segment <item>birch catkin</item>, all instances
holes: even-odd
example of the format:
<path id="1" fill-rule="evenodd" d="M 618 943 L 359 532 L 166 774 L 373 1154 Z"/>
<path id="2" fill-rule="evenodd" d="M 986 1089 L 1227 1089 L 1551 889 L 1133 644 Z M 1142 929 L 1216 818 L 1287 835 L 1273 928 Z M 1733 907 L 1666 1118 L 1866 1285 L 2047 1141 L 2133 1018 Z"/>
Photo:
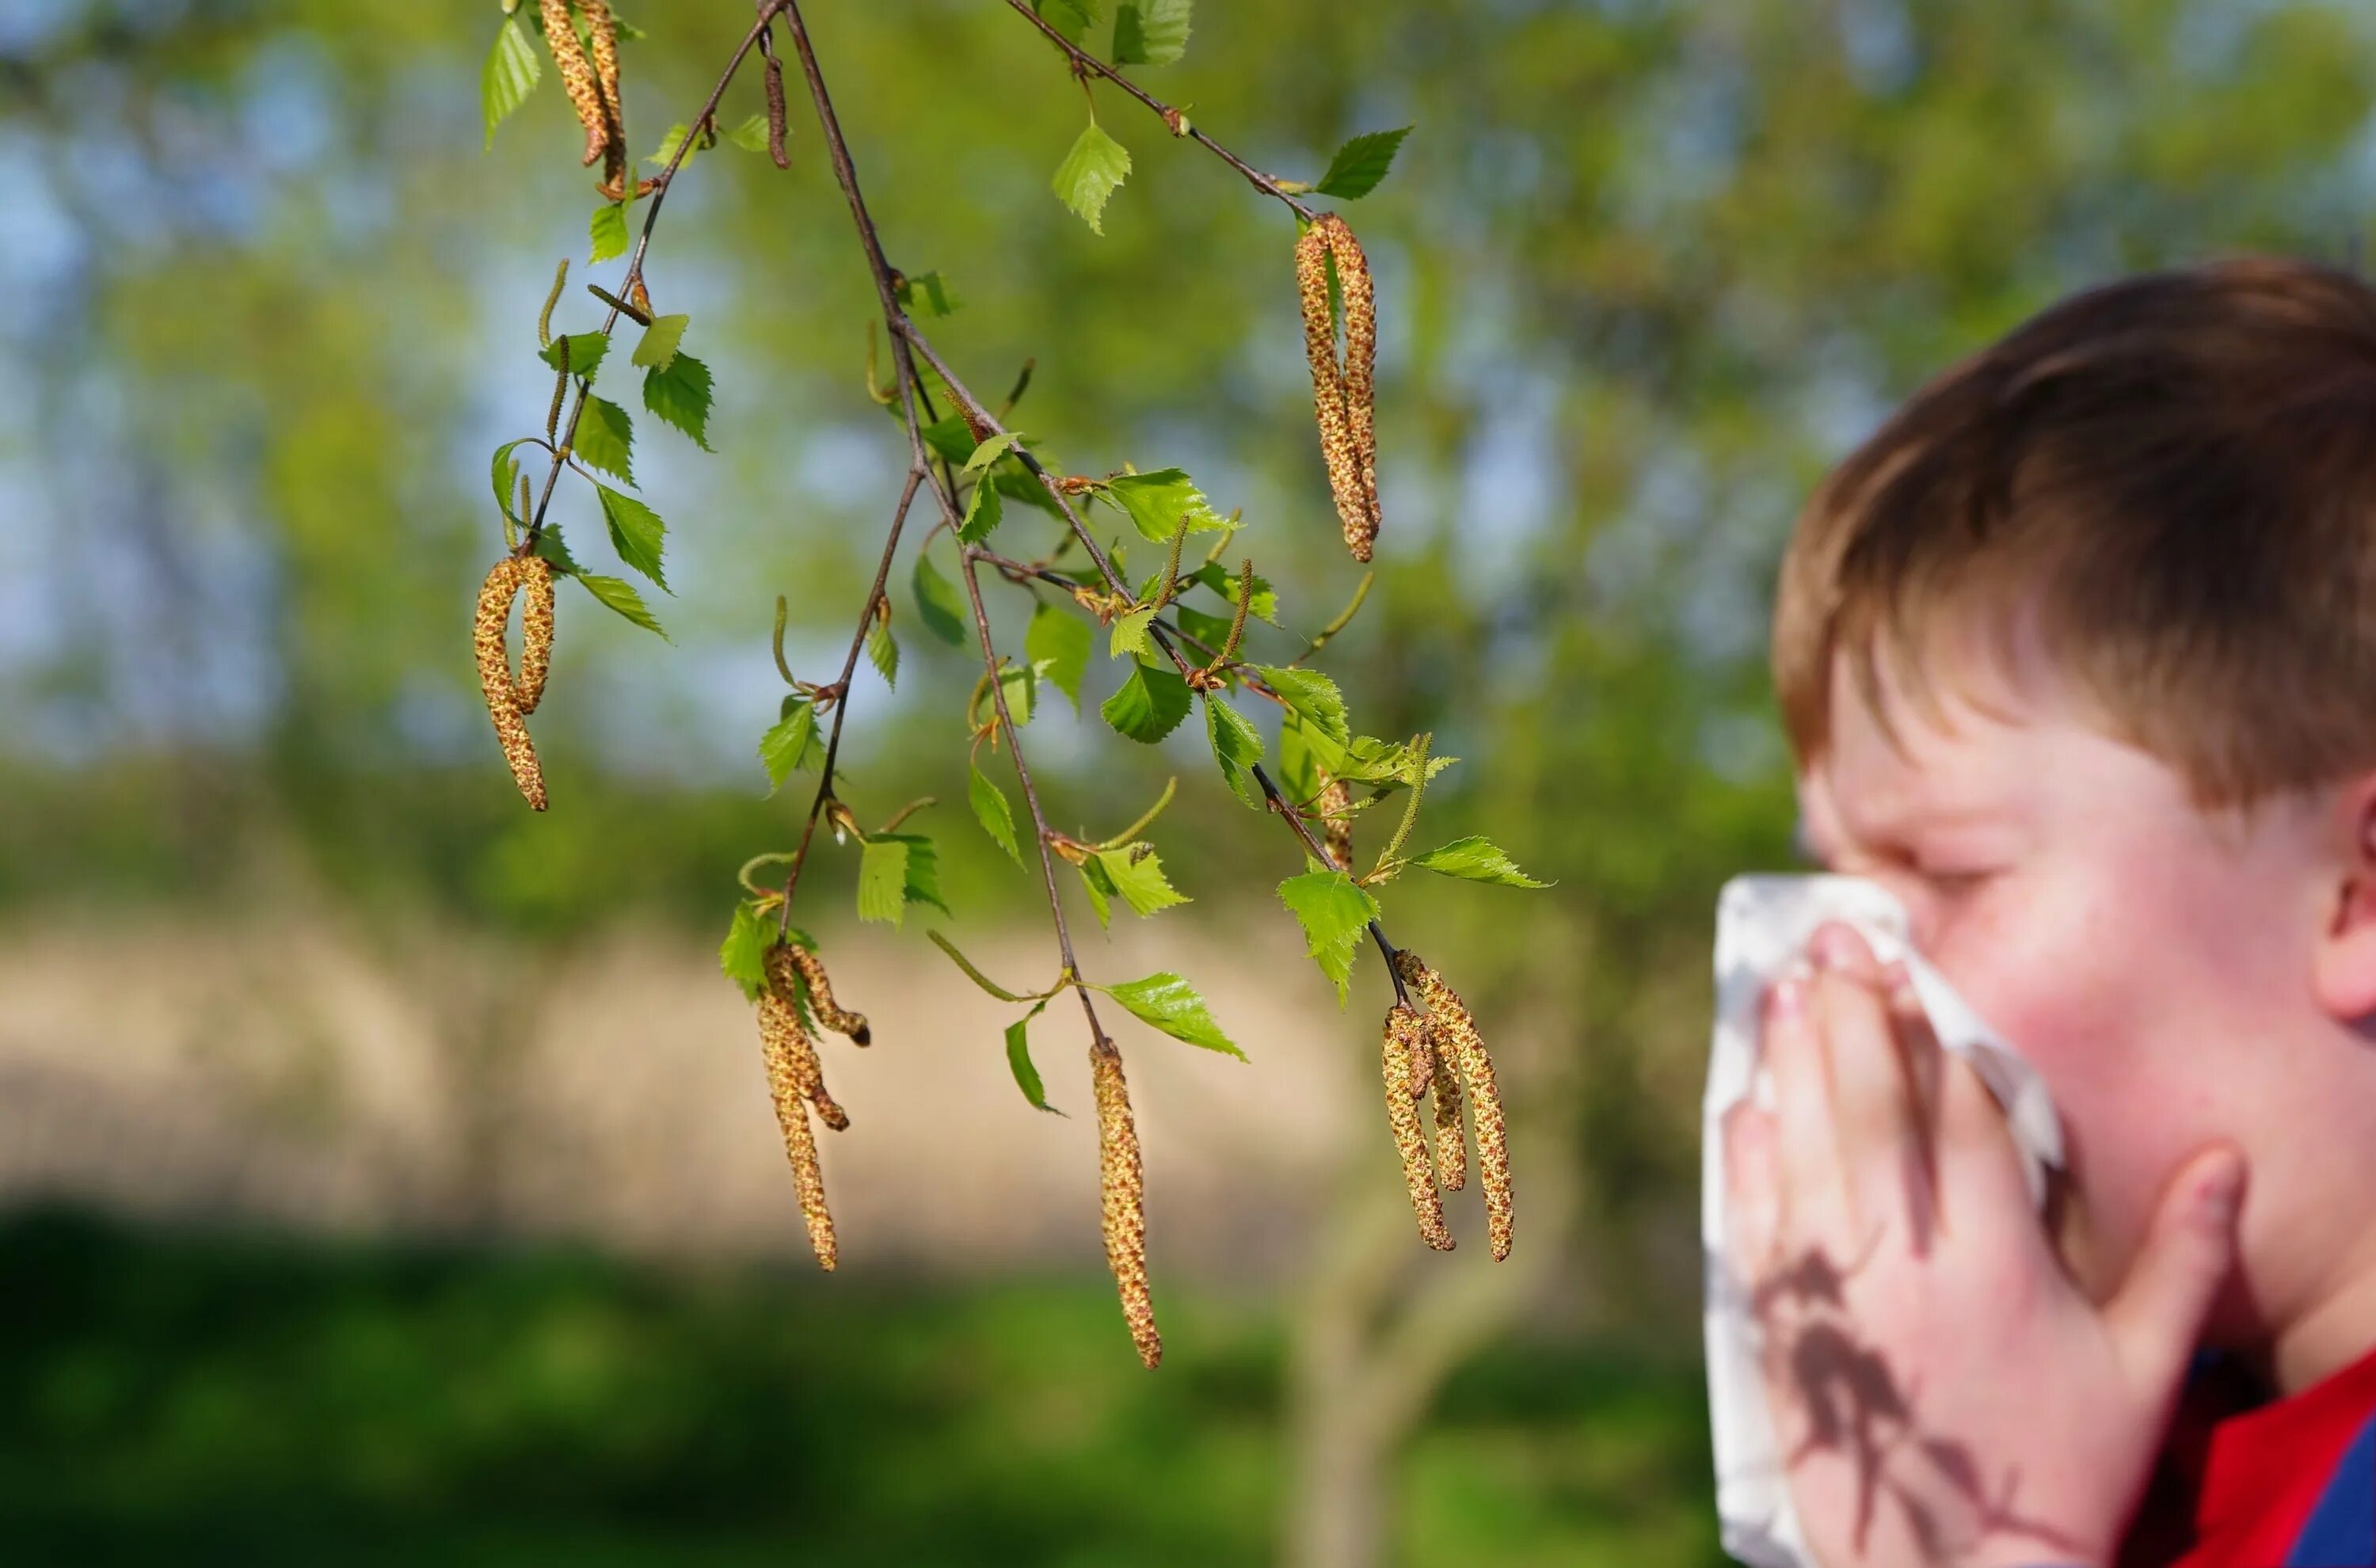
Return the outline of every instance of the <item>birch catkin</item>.
<path id="1" fill-rule="evenodd" d="M 838 1243 L 826 1201 L 814 1133 L 809 1122 L 810 1102 L 802 1085 L 795 1051 L 799 1022 L 789 1003 L 771 990 L 762 993 L 758 1016 L 763 1059 L 773 1102 L 814 1253 L 821 1267 L 831 1272 L 838 1265 Z"/>
<path id="2" fill-rule="evenodd" d="M 1163 1349 L 1153 1310 L 1146 1266 L 1144 1184 L 1140 1153 L 1121 1056 L 1110 1041 L 1099 1039 L 1091 1051 L 1099 1133 L 1103 1232 L 1109 1265 L 1118 1287 L 1123 1312 L 1140 1359 L 1150 1371 L 1159 1364 Z"/>
<path id="3" fill-rule="evenodd" d="M 1420 987 L 1430 1014 L 1430 1029 L 1436 1045 L 1440 1085 L 1444 1056 L 1453 1058 L 1467 1089 L 1475 1128 L 1479 1168 L 1488 1212 L 1490 1248 L 1496 1262 L 1507 1258 L 1512 1241 L 1513 1206 L 1504 1122 L 1492 1063 L 1464 1003 L 1438 974 L 1407 950 L 1396 956 L 1396 968 L 1408 983 Z"/>
<path id="4" fill-rule="evenodd" d="M 514 684 L 516 706 L 521 715 L 532 714 L 540 704 L 550 670 L 554 633 L 555 590 L 551 564 L 541 557 L 531 555 L 518 558 L 521 595 L 521 653 L 517 677 Z"/>
<path id="5" fill-rule="evenodd" d="M 1342 779 L 1328 778 L 1324 770 L 1322 774 L 1325 783 L 1315 803 L 1323 821 L 1325 848 L 1338 866 L 1348 871 L 1351 870 L 1353 852 L 1351 798 L 1349 787 Z"/>
<path id="6" fill-rule="evenodd" d="M 826 1028 L 849 1038 L 855 1044 L 862 1047 L 871 1044 L 871 1029 L 864 1016 L 844 1009 L 837 1004 L 823 961 L 812 951 L 796 944 L 787 944 L 776 950 L 789 955 L 789 963 L 797 968 L 805 984 L 814 1016 Z"/>
<path id="7" fill-rule="evenodd" d="M 1417 1012 L 1398 1003 L 1385 1014 L 1382 1045 L 1382 1073 L 1388 1119 L 1422 1239 L 1432 1249 L 1452 1251 L 1455 1243 L 1444 1225 L 1442 1204 L 1411 1082 L 1420 1054 L 1425 1051 L 1425 1023 Z"/>
<path id="8" fill-rule="evenodd" d="M 567 96 L 587 137 L 582 164 L 589 166 L 603 156 L 612 137 L 595 68 L 576 35 L 568 0 L 540 0 L 547 43 Z"/>
<path id="9" fill-rule="evenodd" d="M 536 671 L 535 694 L 541 697 L 544 669 L 549 667 L 552 631 L 550 566 L 540 558 L 507 555 L 498 560 L 482 581 L 474 620 L 474 647 L 484 699 L 501 747 L 519 790 L 533 810 L 544 811 L 549 803 L 539 761 L 522 716 L 525 683 L 514 678 L 505 647 L 505 631 L 513 598 L 525 586 L 530 587 L 530 612 L 523 617 L 523 674 Z M 538 600 L 533 585 L 542 580 L 545 607 L 541 616 L 534 612 Z"/>
<path id="10" fill-rule="evenodd" d="M 591 60 L 597 77 L 603 140 L 604 178 L 601 192 L 617 200 L 630 199 L 629 172 L 620 88 L 616 22 L 606 0 L 575 0 L 588 23 Z"/>
<path id="11" fill-rule="evenodd" d="M 774 1027 L 782 1032 L 791 1071 L 802 1092 L 814 1107 L 820 1120 L 832 1131 L 845 1130 L 849 1124 L 848 1113 L 833 1100 L 826 1087 L 815 1043 L 802 1021 L 796 1000 L 798 982 L 795 977 L 797 956 L 802 950 L 787 942 L 769 948 L 765 964 L 770 984 L 761 999 L 763 1028 Z M 773 1012 L 778 1020 L 770 1027 L 766 1014 Z"/>
<path id="12" fill-rule="evenodd" d="M 1296 253 L 1299 294 L 1314 389 L 1316 424 L 1346 543 L 1357 561 L 1371 560 L 1381 513 L 1375 493 L 1374 386 L 1375 318 L 1373 285 L 1361 247 L 1340 218 L 1328 213 L 1315 220 L 1299 239 Z M 1331 259 L 1335 263 L 1346 319 L 1346 353 L 1340 362 L 1326 281 Z"/>
<path id="13" fill-rule="evenodd" d="M 1434 1154 L 1441 1185 L 1443 1191 L 1456 1192 L 1465 1189 L 1467 1179 L 1467 1149 L 1462 1115 L 1462 1094 L 1459 1078 L 1448 1051 L 1438 1043 L 1434 1029 L 1430 1028 L 1435 1134 Z"/>

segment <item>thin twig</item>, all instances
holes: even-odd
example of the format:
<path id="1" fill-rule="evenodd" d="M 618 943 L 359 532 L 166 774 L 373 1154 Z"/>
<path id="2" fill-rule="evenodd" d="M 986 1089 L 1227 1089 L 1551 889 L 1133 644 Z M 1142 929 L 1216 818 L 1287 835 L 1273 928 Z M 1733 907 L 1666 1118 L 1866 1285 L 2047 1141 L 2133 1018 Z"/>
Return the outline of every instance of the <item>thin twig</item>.
<path id="1" fill-rule="evenodd" d="M 1180 111 L 1157 100 L 1119 71 L 1074 44 L 1023 0 L 1007 0 L 1012 8 L 1036 27 L 1069 56 L 1076 71 L 1094 73 L 1114 83 L 1161 118 L 1174 136 L 1180 136 L 1185 121 Z M 1217 155 L 1262 192 L 1284 203 L 1308 223 L 1315 218 L 1313 210 L 1199 129 L 1187 125 L 1185 135 Z"/>
<path id="2" fill-rule="evenodd" d="M 626 273 L 599 332 L 607 340 L 624 313 L 620 301 L 634 297 L 657 221 L 671 182 L 696 142 L 701 126 L 710 122 L 730 83 L 777 13 L 789 0 L 757 0 L 757 20 L 735 50 L 683 138 L 651 185 L 649 208 L 632 253 Z M 592 380 L 579 379 L 577 396 L 553 462 L 546 477 L 521 548 L 523 552 L 533 552 L 540 539 L 547 511 L 564 465 L 563 454 L 571 449 L 590 394 Z M 632 200 L 633 169 L 624 179 Z"/>
<path id="3" fill-rule="evenodd" d="M 874 579 L 837 683 L 838 694 L 819 785 L 810 805 L 801 838 L 785 882 L 778 930 L 789 930 L 790 904 L 819 817 L 832 797 L 838 748 L 849 707 L 849 690 L 860 652 L 876 621 L 893 560 L 913 497 L 925 476 L 921 469 L 911 467 L 895 511 Z"/>

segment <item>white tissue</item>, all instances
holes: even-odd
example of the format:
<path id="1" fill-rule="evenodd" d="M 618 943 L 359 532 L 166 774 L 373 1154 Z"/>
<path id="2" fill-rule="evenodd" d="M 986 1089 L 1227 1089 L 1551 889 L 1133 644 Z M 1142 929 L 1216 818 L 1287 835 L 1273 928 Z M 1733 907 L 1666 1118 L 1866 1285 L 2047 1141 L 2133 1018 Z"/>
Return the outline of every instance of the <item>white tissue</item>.
<path id="1" fill-rule="evenodd" d="M 1703 1235 L 1705 1289 L 1705 1326 L 1718 1505 L 1724 1550 L 1752 1568 L 1811 1568 L 1804 1539 L 1788 1494 L 1759 1365 L 1760 1330 L 1747 1309 L 1749 1290 L 1727 1265 L 1723 1115 L 1745 1097 L 1770 1105 L 1770 1087 L 1756 1061 L 1760 1001 L 1766 988 L 1800 960 L 1812 933 L 1826 921 L 1840 920 L 1862 934 L 1883 964 L 1902 959 L 1941 1045 L 1968 1061 L 2005 1111 L 2034 1202 L 2044 1203 L 2047 1170 L 2064 1164 L 2060 1123 L 2041 1078 L 1908 946 L 1905 911 L 1888 890 L 1865 879 L 1829 875 L 1750 875 L 1731 879 L 1720 895 L 1715 956 L 1716 1015 L 1703 1120 Z"/>

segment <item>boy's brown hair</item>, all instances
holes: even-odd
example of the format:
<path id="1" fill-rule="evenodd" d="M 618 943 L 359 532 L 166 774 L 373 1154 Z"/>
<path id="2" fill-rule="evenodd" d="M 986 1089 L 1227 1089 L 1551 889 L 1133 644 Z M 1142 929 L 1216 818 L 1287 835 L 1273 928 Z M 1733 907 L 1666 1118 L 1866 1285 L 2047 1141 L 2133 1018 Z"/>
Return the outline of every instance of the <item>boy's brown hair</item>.
<path id="1" fill-rule="evenodd" d="M 1975 632 L 2000 659 L 2026 629 L 2105 732 L 2155 754 L 2186 778 L 2198 807 L 2247 806 L 2274 794 L 2333 781 L 2376 761 L 2376 291 L 2353 275 L 2303 262 L 2251 259 L 2129 279 L 2059 303 L 1926 386 L 1828 477 L 1801 517 L 1782 564 L 1773 634 L 1773 666 L 1785 725 L 1802 761 L 1820 757 L 1828 733 L 1832 655 L 1842 651 L 1877 714 L 1876 657 L 1886 648 L 1934 719 L 1942 713 L 1925 666 L 1947 631 Z"/>

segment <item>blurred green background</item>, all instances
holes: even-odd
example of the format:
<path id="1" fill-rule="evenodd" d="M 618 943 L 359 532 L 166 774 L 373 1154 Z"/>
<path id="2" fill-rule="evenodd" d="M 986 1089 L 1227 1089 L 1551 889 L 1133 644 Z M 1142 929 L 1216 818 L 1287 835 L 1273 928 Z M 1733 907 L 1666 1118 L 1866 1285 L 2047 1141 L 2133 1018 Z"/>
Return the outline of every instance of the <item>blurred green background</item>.
<path id="1" fill-rule="evenodd" d="M 1126 1039 L 1149 1128 L 1156 1277 L 1170 1354 L 1152 1377 L 1131 1360 L 1095 1250 L 1093 1153 L 1005 1086 L 996 1029 L 920 937 L 850 929 L 851 854 L 827 855 L 803 887 L 804 921 L 847 949 L 894 1024 L 843 1096 L 859 1125 L 830 1151 L 850 1265 L 828 1281 L 805 1262 L 738 999 L 709 966 L 745 855 L 787 845 L 806 787 L 771 802 L 752 749 L 781 691 L 766 647 L 774 594 L 790 597 L 792 662 L 814 678 L 837 663 L 905 459 L 861 386 L 871 292 L 812 117 L 795 95 L 791 172 L 729 147 L 699 159 L 670 198 L 648 277 L 719 376 L 712 457 L 646 421 L 637 477 L 671 526 L 666 645 L 565 595 L 553 692 L 535 723 L 556 803 L 531 818 L 491 745 L 467 647 L 472 585 L 500 546 L 485 454 L 542 422 L 534 316 L 557 256 L 577 262 L 558 325 L 586 331 L 588 178 L 552 78 L 482 154 L 477 89 L 494 1 L 0 0 L 0 150 L 18 172 L 0 248 L 0 1554 L 12 1562 L 1549 1564 L 1717 1562 L 1697 1348 L 1696 1121 L 1713 897 L 1727 874 L 1789 861 L 1791 789 L 1762 661 L 1772 563 L 1811 483 L 1919 380 L 2067 291 L 2129 270 L 2258 249 L 2358 262 L 2376 168 L 2365 8 L 2281 0 L 1203 1 L 1187 58 L 1143 77 L 1259 168 L 1310 180 L 1349 133 L 1416 125 L 1386 184 L 1347 210 L 1379 276 L 1382 543 L 1378 591 L 1325 658 L 1371 732 L 1429 731 L 1463 763 L 1431 795 L 1425 837 L 1487 831 L 1554 890 L 1391 889 L 1390 927 L 1452 974 L 1506 1063 L 1523 1218 L 1513 1263 L 1419 1255 L 1374 1104 L 1374 961 L 1340 1016 L 1268 889 L 1298 868 L 1282 833 L 1234 807 L 1194 743 L 1143 753 L 1051 705 L 1026 733 L 1061 826 L 1105 835 L 1181 772 L 1158 842 L 1194 906 L 1085 961 L 1189 968 L 1255 1061 L 1172 1067 L 1172 1041 Z M 1285 215 L 1109 88 L 1098 113 L 1135 160 L 1094 237 L 1048 189 L 1084 107 L 1059 58 L 995 0 L 814 5 L 810 23 L 894 265 L 944 275 L 965 303 L 932 335 L 980 389 L 1038 363 L 1017 418 L 1077 472 L 1187 466 L 1282 590 L 1284 626 L 1309 634 L 1352 591 L 1312 434 Z M 962 789 L 964 660 L 911 634 L 896 695 L 861 667 L 849 744 L 861 816 Z M 749 10 L 683 3 L 631 11 L 626 124 L 642 148 L 697 103 Z M 946 807 L 937 821 L 959 936 L 1007 980 L 1052 968 L 1032 886 Z M 1035 1037 L 1058 1104 L 1087 1096 L 1064 1019 Z M 584 496 L 555 512 L 589 569 L 614 570 Z"/>

